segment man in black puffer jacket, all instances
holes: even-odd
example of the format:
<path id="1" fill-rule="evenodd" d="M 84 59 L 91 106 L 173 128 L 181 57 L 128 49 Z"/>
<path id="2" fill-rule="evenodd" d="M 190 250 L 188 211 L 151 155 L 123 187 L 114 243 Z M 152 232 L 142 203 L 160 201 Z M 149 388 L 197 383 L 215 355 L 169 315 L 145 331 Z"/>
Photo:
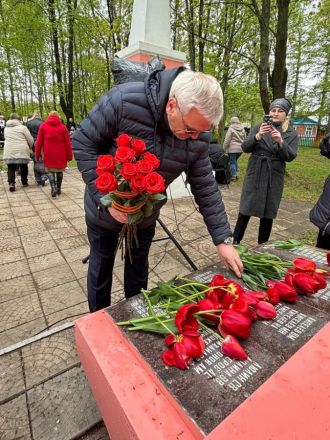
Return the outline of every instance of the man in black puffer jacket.
<path id="1" fill-rule="evenodd" d="M 90 243 L 90 254 L 87 285 L 90 312 L 109 306 L 116 245 L 123 223 L 127 223 L 127 216 L 111 207 L 106 209 L 100 202 L 102 195 L 95 187 L 97 157 L 102 154 L 115 154 L 114 139 L 124 133 L 135 138 L 143 139 L 148 149 L 160 159 L 160 166 L 157 171 L 164 177 L 167 186 L 183 172 L 185 172 L 193 194 L 221 259 L 239 276 L 243 268 L 238 255 L 232 244 L 232 235 L 223 203 L 213 175 L 208 153 L 208 147 L 211 127 L 218 124 L 222 115 L 222 92 L 215 78 L 180 67 L 150 74 L 144 82 L 134 82 L 118 85 L 104 95 L 75 133 L 73 139 L 74 154 L 86 185 L 85 198 L 85 207 L 88 238 Z M 154 214 L 144 219 L 138 226 L 138 238 L 139 248 L 132 248 L 133 264 L 126 258 L 125 263 L 124 286 L 126 299 L 139 293 L 142 288 L 147 288 L 148 272 L 148 255 L 160 209 L 165 202 L 161 201 L 155 207 Z"/>

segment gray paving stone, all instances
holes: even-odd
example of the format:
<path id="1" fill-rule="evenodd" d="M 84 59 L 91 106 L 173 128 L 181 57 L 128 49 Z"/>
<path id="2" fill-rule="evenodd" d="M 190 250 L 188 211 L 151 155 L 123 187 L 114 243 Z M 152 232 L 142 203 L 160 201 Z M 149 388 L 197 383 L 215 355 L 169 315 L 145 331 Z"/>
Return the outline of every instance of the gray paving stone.
<path id="1" fill-rule="evenodd" d="M 12 353 L 7 354 L 0 357 L 0 406 L 3 401 L 8 399 L 13 396 L 17 393 L 24 391 L 25 387 L 24 383 L 23 370 L 20 352 L 19 350 Z"/>
<path id="2" fill-rule="evenodd" d="M 32 243 L 27 244 L 27 243 L 23 241 L 23 245 L 27 256 L 27 258 L 35 257 L 39 256 L 56 252 L 58 250 L 56 245 L 54 241 L 52 240 L 47 240 L 49 241 L 44 241 Z"/>
<path id="3" fill-rule="evenodd" d="M 21 260 L 25 258 L 25 254 L 23 248 L 17 248 L 1 252 L 0 255 L 0 265 L 2 264 L 9 263 Z"/>
<path id="4" fill-rule="evenodd" d="M 72 328 L 57 333 L 33 343 L 30 345 L 22 348 L 22 357 L 24 368 L 25 379 L 27 388 L 31 388 L 33 386 L 42 382 L 48 378 L 53 377 L 58 374 L 79 363 L 79 359 L 75 349 L 75 342 Z"/>
<path id="5" fill-rule="evenodd" d="M 89 311 L 86 295 L 85 296 L 85 300 L 81 303 L 77 304 L 47 315 L 46 319 L 49 327 L 51 326 L 54 327 L 70 322 L 71 323 L 80 317 L 90 312 Z"/>
<path id="6" fill-rule="evenodd" d="M 87 264 L 83 264 L 81 260 L 78 260 L 68 263 L 71 269 L 75 275 L 78 280 L 81 278 L 85 277 L 87 276 L 88 266 L 88 262 Z M 86 256 L 85 257 L 89 254 L 88 253 L 84 255 Z"/>
<path id="7" fill-rule="evenodd" d="M 0 265 L 0 281 L 4 281 L 26 275 L 30 273 L 28 265 L 26 260 L 21 260 Z"/>
<path id="8" fill-rule="evenodd" d="M 70 249 L 63 249 L 62 252 L 64 256 L 66 261 L 70 263 L 71 262 L 75 261 L 80 260 L 80 261 L 89 254 L 89 244 L 85 244 L 82 246 L 71 247 Z"/>
<path id="9" fill-rule="evenodd" d="M 41 317 L 9 329 L 2 332 L 0 332 L 0 348 L 5 348 L 17 343 L 28 338 L 37 334 L 47 329 L 47 324 L 44 317 Z"/>
<path id="10" fill-rule="evenodd" d="M 15 224 L 15 220 L 11 218 L 10 220 L 5 221 L 1 221 L 0 224 L 0 230 L 3 231 L 14 228 L 16 226 Z"/>
<path id="11" fill-rule="evenodd" d="M 48 268 L 55 267 L 62 264 L 65 264 L 65 261 L 63 257 L 60 252 L 54 252 L 44 255 L 38 256 L 31 258 L 28 259 L 28 263 L 31 271 L 32 272 L 34 273 Z"/>
<path id="12" fill-rule="evenodd" d="M 64 250 L 78 247 L 86 245 L 88 245 L 87 237 L 85 236 L 74 236 L 76 237 L 63 238 L 55 240 L 57 245 L 62 252 Z"/>
<path id="13" fill-rule="evenodd" d="M 17 298 L 0 304 L 0 332 L 16 327 L 33 320 L 43 316 L 43 315 L 38 295 L 35 293 L 21 298 Z"/>
<path id="14" fill-rule="evenodd" d="M 30 433 L 28 413 L 25 394 L 14 399 L 0 406 L 0 440 L 32 440 Z"/>
<path id="15" fill-rule="evenodd" d="M 40 292 L 42 292 L 47 289 L 61 285 L 74 280 L 75 277 L 69 266 L 66 264 L 62 264 L 55 267 L 48 268 L 38 272 L 32 274 L 35 281 Z"/>
<path id="16" fill-rule="evenodd" d="M 106 429 L 103 423 L 100 423 L 100 424 L 93 428 L 85 434 L 77 439 L 78 440 L 110 440 L 110 438 Z"/>
<path id="17" fill-rule="evenodd" d="M 77 281 L 72 281 L 67 283 L 63 283 L 49 289 L 40 291 L 40 299 L 46 316 L 72 306 L 82 303 L 86 301 L 86 297 L 82 289 Z"/>
<path id="18" fill-rule="evenodd" d="M 0 303 L 12 300 L 16 298 L 21 298 L 32 294 L 37 293 L 35 285 L 31 275 L 25 275 L 23 276 L 0 282 Z"/>
<path id="19" fill-rule="evenodd" d="M 80 368 L 76 367 L 28 391 L 28 398 L 32 430 L 34 440 L 68 440 L 78 432 L 88 429 L 101 420 L 101 418 L 83 372 Z"/>
<path id="20" fill-rule="evenodd" d="M 58 229 L 54 229 L 49 232 L 54 240 L 60 239 L 64 237 L 69 237 L 80 236 L 79 231 L 72 227 L 68 227 L 66 228 Z"/>
<path id="21" fill-rule="evenodd" d="M 0 240 L 2 240 L 4 238 L 8 238 L 15 237 L 19 236 L 18 230 L 15 226 L 15 228 L 6 229 L 2 230 L 0 228 Z"/>
<path id="22" fill-rule="evenodd" d="M 19 227 L 23 227 L 27 225 L 31 226 L 35 226 L 41 228 L 42 228 L 43 225 L 42 222 L 36 212 L 34 210 L 34 216 L 25 218 L 25 217 L 16 219 L 16 225 Z"/>

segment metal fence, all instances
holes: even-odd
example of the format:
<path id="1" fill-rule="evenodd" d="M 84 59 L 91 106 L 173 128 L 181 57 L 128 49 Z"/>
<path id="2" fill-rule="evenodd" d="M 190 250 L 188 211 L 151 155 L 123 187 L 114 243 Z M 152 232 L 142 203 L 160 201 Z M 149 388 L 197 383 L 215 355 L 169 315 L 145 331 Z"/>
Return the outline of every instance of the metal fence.
<path id="1" fill-rule="evenodd" d="M 317 145 L 317 141 L 315 137 L 314 136 L 298 135 L 299 141 L 298 146 L 305 147 L 316 147 Z"/>

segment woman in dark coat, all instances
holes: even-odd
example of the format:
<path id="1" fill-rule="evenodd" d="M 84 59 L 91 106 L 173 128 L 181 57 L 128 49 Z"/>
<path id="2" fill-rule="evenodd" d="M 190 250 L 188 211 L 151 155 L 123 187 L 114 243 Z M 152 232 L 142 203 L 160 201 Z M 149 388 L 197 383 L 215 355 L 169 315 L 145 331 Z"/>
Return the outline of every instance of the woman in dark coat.
<path id="1" fill-rule="evenodd" d="M 285 98 L 280 98 L 273 101 L 270 106 L 271 123 L 263 122 L 252 129 L 248 137 L 242 144 L 242 150 L 246 153 L 251 153 L 242 189 L 238 219 L 234 231 L 234 241 L 239 244 L 242 239 L 251 216 L 260 217 L 258 240 L 259 244 L 268 241 L 271 232 L 273 221 L 277 214 L 283 191 L 286 163 L 294 160 L 297 154 L 298 137 L 294 129 L 288 126 L 287 116 L 291 108 L 291 103 Z"/>

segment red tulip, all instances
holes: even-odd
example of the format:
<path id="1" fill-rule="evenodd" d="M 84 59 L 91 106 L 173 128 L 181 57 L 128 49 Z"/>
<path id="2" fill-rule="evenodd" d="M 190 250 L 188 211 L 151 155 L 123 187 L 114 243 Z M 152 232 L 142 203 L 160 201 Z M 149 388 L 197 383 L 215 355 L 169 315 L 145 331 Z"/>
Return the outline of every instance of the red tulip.
<path id="1" fill-rule="evenodd" d="M 182 306 L 178 309 L 178 310 L 175 317 L 175 324 L 179 331 L 181 332 L 184 330 L 194 330 L 194 331 L 198 330 L 199 326 L 197 319 L 192 315 L 200 310 L 197 304 L 186 304 Z"/>
<path id="2" fill-rule="evenodd" d="M 294 288 L 291 286 L 282 281 L 279 281 L 275 283 L 274 287 L 278 292 L 281 300 L 289 302 L 293 302 L 297 301 L 298 297 L 298 295 Z"/>
<path id="3" fill-rule="evenodd" d="M 221 346 L 221 349 L 224 355 L 228 356 L 234 359 L 242 360 L 246 360 L 248 357 L 247 353 L 244 350 L 235 337 L 234 337 L 230 335 L 224 339 L 224 341 Z"/>
<path id="4" fill-rule="evenodd" d="M 220 305 L 216 296 L 216 301 L 212 301 L 211 299 L 207 298 L 200 300 L 197 304 L 199 308 L 199 311 L 207 311 L 220 309 Z M 219 312 L 214 312 L 210 313 L 207 313 L 199 315 L 200 316 L 216 324 L 218 324 L 220 319 Z"/>
<path id="5" fill-rule="evenodd" d="M 192 362 L 193 358 L 197 358 L 203 355 L 205 348 L 205 343 L 203 339 L 199 333 L 194 331 L 185 331 L 181 334 L 175 335 L 166 335 L 165 340 L 166 345 L 171 347 L 168 350 L 162 353 L 162 359 L 165 364 L 169 366 L 176 366 L 177 368 L 184 369 Z"/>
<path id="6" fill-rule="evenodd" d="M 311 260 L 303 258 L 296 258 L 293 262 L 294 268 L 300 271 L 305 272 L 314 272 L 316 268 L 316 263 Z"/>
<path id="7" fill-rule="evenodd" d="M 264 319 L 272 319 L 276 317 L 277 313 L 273 305 L 268 302 L 264 301 L 259 301 L 254 307 L 255 310 L 258 316 Z"/>
<path id="8" fill-rule="evenodd" d="M 328 251 L 326 255 L 327 264 L 330 266 L 330 251 Z"/>
<path id="9" fill-rule="evenodd" d="M 216 287 L 221 285 L 225 278 L 223 275 L 219 274 L 218 274 L 214 276 L 211 281 L 208 285 L 208 287 Z"/>
<path id="10" fill-rule="evenodd" d="M 302 293 L 307 295 L 316 293 L 319 289 L 319 281 L 318 281 L 311 275 L 310 274 L 301 272 L 301 273 L 296 274 L 294 275 L 292 280 L 293 284 L 293 286 L 297 289 Z"/>
<path id="11" fill-rule="evenodd" d="M 319 284 L 319 289 L 322 289 L 326 287 L 327 286 L 327 282 L 323 276 L 316 272 L 312 275 L 313 277 Z"/>
<path id="12" fill-rule="evenodd" d="M 280 296 L 278 290 L 274 287 L 269 287 L 266 292 L 268 300 L 271 304 L 275 305 L 279 303 L 280 301 Z"/>
<path id="13" fill-rule="evenodd" d="M 244 339 L 249 337 L 251 329 L 251 320 L 246 316 L 240 312 L 235 310 L 224 310 L 221 315 L 220 319 L 220 323 L 218 327 L 220 334 L 231 335 L 238 337 L 244 338 Z"/>
<path id="14" fill-rule="evenodd" d="M 254 319 L 254 314 L 246 300 L 241 296 L 240 297 L 234 300 L 230 306 L 231 311 L 232 310 L 236 310 L 240 312 L 252 320 Z"/>

